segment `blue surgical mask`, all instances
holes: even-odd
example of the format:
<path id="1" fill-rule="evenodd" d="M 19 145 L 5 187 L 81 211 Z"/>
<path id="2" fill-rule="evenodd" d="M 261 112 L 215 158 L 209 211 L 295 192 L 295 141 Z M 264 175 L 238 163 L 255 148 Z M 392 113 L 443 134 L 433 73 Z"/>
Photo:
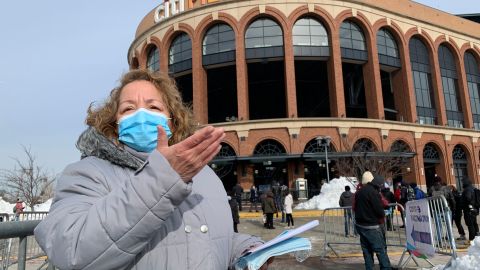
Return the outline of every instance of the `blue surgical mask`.
<path id="1" fill-rule="evenodd" d="M 166 133 L 168 138 L 170 138 L 172 134 L 168 125 L 169 118 L 164 113 L 153 112 L 143 108 L 139 108 L 136 112 L 123 117 L 119 121 L 119 141 L 140 152 L 152 152 L 157 146 L 158 133 L 157 128 L 158 125 L 162 126 Z"/>

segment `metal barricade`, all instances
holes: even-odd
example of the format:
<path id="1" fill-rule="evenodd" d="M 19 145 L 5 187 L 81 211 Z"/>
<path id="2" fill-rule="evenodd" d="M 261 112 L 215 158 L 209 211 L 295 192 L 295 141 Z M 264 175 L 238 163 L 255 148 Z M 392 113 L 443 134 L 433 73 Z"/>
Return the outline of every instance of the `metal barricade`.
<path id="1" fill-rule="evenodd" d="M 435 249 L 435 253 L 452 256 L 447 266 L 449 266 L 453 260 L 457 258 L 456 247 L 452 227 L 452 213 L 444 196 L 436 196 L 423 199 L 421 200 L 427 200 L 429 207 L 429 212 L 431 220 L 431 223 L 433 243 Z M 419 265 L 413 254 L 405 247 L 405 248 L 399 263 L 399 267 L 403 269 L 412 258 L 417 265 Z M 409 254 L 408 258 L 404 261 L 405 256 L 408 252 Z M 425 260 L 433 266 L 433 264 L 427 259 Z"/>
<path id="2" fill-rule="evenodd" d="M 347 253 L 352 251 L 351 245 L 358 245 L 358 250 L 361 251 L 360 242 L 355 229 L 355 220 L 354 213 L 350 207 L 337 207 L 335 208 L 329 208 L 325 209 L 322 215 L 323 227 L 324 245 L 323 252 L 321 256 L 323 258 L 328 254 L 328 250 L 330 250 L 339 258 L 339 252 L 343 252 Z M 403 224 L 401 212 L 396 209 L 403 209 L 402 205 L 398 204 L 390 204 L 386 211 L 385 222 L 385 235 L 387 247 L 396 247 L 400 251 L 405 247 L 406 239 L 404 230 L 400 228 Z"/>
<path id="3" fill-rule="evenodd" d="M 47 216 L 48 212 L 24 212 L 19 215 L 18 221 L 15 221 L 15 214 L 8 215 L 7 221 L 0 223 L 0 228 L 3 228 L 0 234 L 0 260 L 0 270 L 8 269 L 9 266 L 16 263 L 20 264 L 27 260 L 44 256 L 45 254 L 36 241 L 33 235 L 33 227 L 31 226 L 26 229 L 24 227 L 29 224 L 36 224 Z M 18 231 L 18 235 L 14 234 Z M 12 234 L 12 238 L 8 236 Z"/>

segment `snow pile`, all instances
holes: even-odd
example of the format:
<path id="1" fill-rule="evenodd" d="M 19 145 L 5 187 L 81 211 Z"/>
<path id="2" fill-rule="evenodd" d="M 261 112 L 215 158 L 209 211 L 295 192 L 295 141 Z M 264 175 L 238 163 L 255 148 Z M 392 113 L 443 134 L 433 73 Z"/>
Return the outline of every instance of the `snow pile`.
<path id="1" fill-rule="evenodd" d="M 39 204 L 34 206 L 34 210 L 37 212 L 47 212 L 51 209 L 50 208 L 52 202 L 52 198 L 51 198 L 45 202 L 41 204 Z"/>
<path id="2" fill-rule="evenodd" d="M 458 258 L 454 261 L 453 261 L 451 266 L 447 268 L 444 268 L 444 270 L 472 270 L 479 269 L 480 261 L 480 236 L 478 236 L 473 240 L 473 244 L 468 248 L 468 251 L 467 255 Z"/>
<path id="3" fill-rule="evenodd" d="M 4 201 L 2 197 L 0 197 L 0 213 L 13 214 L 13 208 L 15 205 L 16 204 L 11 204 L 5 201 Z"/>
<path id="4" fill-rule="evenodd" d="M 352 177 L 347 178 L 349 179 L 348 181 L 346 177 L 337 178 L 331 179 L 329 183 L 323 184 L 319 195 L 313 197 L 309 200 L 305 202 L 298 204 L 294 209 L 301 210 L 311 210 L 316 209 L 323 210 L 327 208 L 339 207 L 339 199 L 341 195 L 345 190 L 345 186 L 350 186 L 352 194 L 356 190 L 352 182 L 356 180 L 356 178 Z"/>

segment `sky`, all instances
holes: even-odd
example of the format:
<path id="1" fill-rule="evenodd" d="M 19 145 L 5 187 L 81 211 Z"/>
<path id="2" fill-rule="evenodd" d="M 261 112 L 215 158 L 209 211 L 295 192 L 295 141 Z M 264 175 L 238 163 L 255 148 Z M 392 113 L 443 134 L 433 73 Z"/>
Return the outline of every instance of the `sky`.
<path id="1" fill-rule="evenodd" d="M 122 73 L 128 71 L 127 51 L 134 38 L 136 28 L 143 17 L 163 1 L 151 0 L 120 0 L 78 1 L 54 0 L 38 1 L 29 0 L 25 1 L 4 1 L 0 7 L 0 169 L 14 169 L 14 158 L 26 160 L 21 146 L 29 147 L 37 160 L 37 164 L 53 175 L 60 173 L 66 165 L 79 160 L 80 154 L 74 145 L 79 135 L 86 127 L 84 123 L 87 108 L 91 102 L 102 102 L 112 88 L 116 86 Z M 480 7 L 476 4 L 477 0 L 428 0 L 418 2 L 453 14 L 480 13 Z"/>

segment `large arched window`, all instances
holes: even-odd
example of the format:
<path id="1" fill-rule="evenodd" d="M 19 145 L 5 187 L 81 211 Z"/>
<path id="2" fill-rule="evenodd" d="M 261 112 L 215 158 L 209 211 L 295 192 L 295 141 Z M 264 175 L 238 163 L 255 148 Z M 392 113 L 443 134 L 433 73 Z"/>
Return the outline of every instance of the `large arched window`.
<path id="1" fill-rule="evenodd" d="M 235 61 L 235 34 L 233 30 L 229 25 L 222 23 L 213 26 L 207 31 L 203 40 L 202 48 L 203 62 L 202 60 L 204 66 L 221 63 L 230 62 Z"/>
<path id="2" fill-rule="evenodd" d="M 452 127 L 457 127 L 462 128 L 464 125 L 464 120 L 461 105 L 459 100 L 458 89 L 458 83 L 456 66 L 455 62 L 454 57 L 450 49 L 444 45 L 440 45 L 438 52 L 438 57 L 440 66 L 443 90 L 445 102 L 447 117 L 448 125 Z"/>
<path id="3" fill-rule="evenodd" d="M 356 23 L 347 20 L 341 24 L 340 33 L 340 39 L 341 53 L 343 58 L 347 58 L 351 59 L 367 61 L 368 59 L 365 38 L 362 30 Z"/>
<path id="4" fill-rule="evenodd" d="M 186 33 L 182 33 L 175 38 L 172 43 L 169 50 L 169 66 L 170 72 L 175 73 L 192 69 L 192 46 L 190 37 Z"/>
<path id="5" fill-rule="evenodd" d="M 330 54 L 328 36 L 327 32 L 324 26 L 320 22 L 313 18 L 306 17 L 300 19 L 296 21 L 293 27 L 293 34 L 294 56 L 305 56 L 328 57 Z"/>
<path id="6" fill-rule="evenodd" d="M 281 27 L 274 21 L 270 19 L 266 18 L 260 18 L 251 23 L 248 28 L 246 32 L 245 37 L 246 59 L 263 58 L 278 57 L 284 55 L 283 48 L 283 33 Z"/>
<path id="7" fill-rule="evenodd" d="M 285 149 L 282 144 L 281 144 L 277 141 L 270 139 L 266 139 L 257 144 L 254 150 L 253 155 L 260 156 L 270 156 L 281 155 L 286 153 Z"/>
<path id="8" fill-rule="evenodd" d="M 357 140 L 353 146 L 352 148 L 352 152 L 376 152 L 377 150 L 376 146 L 375 145 L 370 139 L 364 138 L 360 138 L 362 139 Z"/>
<path id="9" fill-rule="evenodd" d="M 477 60 L 471 52 L 466 52 L 464 57 L 464 61 L 468 87 L 471 107 L 473 119 L 474 128 L 480 131 L 480 95 L 479 91 L 480 77 L 479 66 Z"/>
<path id="10" fill-rule="evenodd" d="M 397 44 L 391 33 L 385 28 L 381 28 L 377 33 L 377 48 L 379 56 L 379 64 L 384 65 L 395 67 L 401 67 L 399 53 Z"/>
<path id="11" fill-rule="evenodd" d="M 421 124 L 436 124 L 436 111 L 434 102 L 429 55 L 426 45 L 419 39 L 414 37 L 410 40 L 409 45 L 410 56 L 412 71 L 415 93 L 417 112 L 418 122 Z"/>
<path id="12" fill-rule="evenodd" d="M 359 118 L 367 118 L 367 112 L 363 71 L 363 64 L 367 63 L 368 57 L 366 46 L 365 37 L 361 28 L 354 22 L 348 20 L 343 22 L 342 23 L 340 29 L 340 41 L 342 61 L 342 68 L 344 87 L 346 113 L 346 117 Z"/>
<path id="13" fill-rule="evenodd" d="M 147 68 L 152 71 L 158 71 L 159 69 L 159 51 L 157 47 L 156 46 L 152 46 L 148 51 L 147 58 Z"/>
<path id="14" fill-rule="evenodd" d="M 423 150 L 423 155 L 424 163 L 440 163 L 441 158 L 440 155 L 439 151 L 437 149 L 436 145 L 432 143 L 427 143 L 429 144 L 426 144 Z"/>
<path id="15" fill-rule="evenodd" d="M 395 153 L 406 153 L 411 152 L 411 150 L 407 143 L 401 140 L 397 140 L 391 145 L 390 150 L 390 152 Z"/>
<path id="16" fill-rule="evenodd" d="M 395 105 L 394 89 L 399 89 L 399 87 L 394 87 L 392 82 L 393 72 L 399 69 L 401 65 L 397 43 L 390 31 L 385 28 L 380 28 L 377 33 L 377 45 L 380 68 L 380 75 L 381 79 L 382 93 L 385 117 L 386 120 L 397 120 L 397 109 Z"/>
<path id="17" fill-rule="evenodd" d="M 286 106 L 285 79 L 284 81 L 285 72 L 283 40 L 283 32 L 279 24 L 271 19 L 265 18 L 258 18 L 249 25 L 245 34 L 245 57 L 247 61 L 248 95 L 248 102 L 249 116 L 250 120 L 263 119 L 283 118 L 287 117 Z M 265 104 L 272 104 L 273 102 L 277 106 L 265 106 Z"/>
<path id="18" fill-rule="evenodd" d="M 325 152 L 325 147 L 319 144 L 318 140 L 316 138 L 311 140 L 306 144 L 306 145 L 304 149 L 304 153 L 321 153 Z M 327 151 L 330 152 L 336 152 L 335 147 L 334 147 L 331 142 L 327 147 Z"/>

